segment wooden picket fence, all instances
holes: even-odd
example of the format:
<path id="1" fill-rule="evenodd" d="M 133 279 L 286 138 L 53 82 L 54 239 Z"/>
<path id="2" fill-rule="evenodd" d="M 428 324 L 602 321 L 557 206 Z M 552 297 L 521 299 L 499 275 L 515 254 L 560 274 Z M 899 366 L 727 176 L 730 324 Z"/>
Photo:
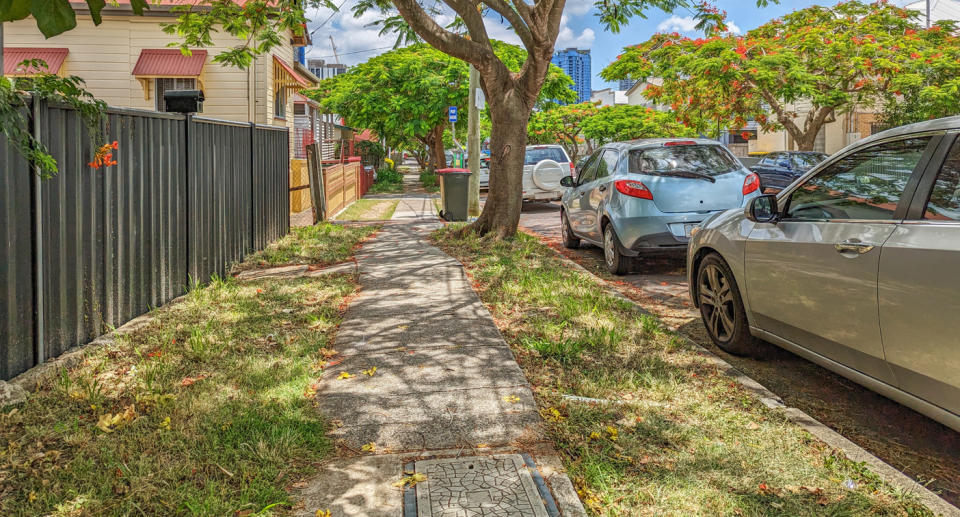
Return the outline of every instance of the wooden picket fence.
<path id="1" fill-rule="evenodd" d="M 326 213 L 329 218 L 358 199 L 361 194 L 362 169 L 359 157 L 350 157 L 347 162 L 333 161 L 323 161 L 323 175 L 324 191 L 326 199 Z"/>

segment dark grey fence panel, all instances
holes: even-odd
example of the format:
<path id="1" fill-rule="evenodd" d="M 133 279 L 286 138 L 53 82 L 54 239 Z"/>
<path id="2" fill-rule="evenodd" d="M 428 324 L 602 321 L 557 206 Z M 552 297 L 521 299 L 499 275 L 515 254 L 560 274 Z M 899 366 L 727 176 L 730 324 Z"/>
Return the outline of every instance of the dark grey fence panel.
<path id="1" fill-rule="evenodd" d="M 253 244 L 256 250 L 261 250 L 268 244 L 289 232 L 289 151 L 289 136 L 286 128 L 259 125 L 254 128 L 252 147 L 254 151 L 253 158 Z"/>
<path id="2" fill-rule="evenodd" d="M 111 111 L 107 123 L 107 142 L 117 141 L 119 149 L 113 152 L 118 165 L 95 169 L 88 165 L 92 158 L 90 134 L 76 112 L 64 107 L 51 106 L 41 110 L 37 122 L 41 137 L 58 163 L 60 174 L 42 183 L 41 211 L 42 215 L 44 340 L 45 357 L 56 356 L 105 332 L 109 326 L 118 326 L 181 293 L 186 282 L 185 257 L 179 258 L 185 248 L 183 157 L 170 157 L 170 153 L 183 154 L 182 118 L 129 111 Z"/>
<path id="3" fill-rule="evenodd" d="M 4 265 L 0 271 L 0 378 L 7 379 L 48 358 L 54 357 L 182 294 L 190 278 L 206 282 L 214 272 L 225 276 L 231 264 L 288 232 L 289 170 L 288 137 L 286 129 L 128 109 L 109 109 L 104 134 L 93 139 L 77 113 L 68 107 L 42 105 L 32 119 L 40 138 L 57 161 L 60 172 L 54 178 L 38 183 L 29 167 L 7 143 L 0 140 L 0 258 Z M 114 156 L 118 165 L 92 169 L 94 145 L 118 141 Z M 41 218 L 38 232 L 34 218 Z"/>
<path id="4" fill-rule="evenodd" d="M 251 170 L 250 125 L 192 117 L 188 129 L 188 138 L 190 145 L 188 186 L 190 253 L 190 276 L 194 281 L 207 282 L 214 273 L 224 276 L 232 263 L 241 261 L 244 255 L 253 249 L 250 212 L 252 204 L 251 187 Z"/>
<path id="5" fill-rule="evenodd" d="M 0 375 L 0 379 L 8 379 L 35 365 L 34 340 L 34 310 L 32 258 L 33 254 L 32 247 L 31 186 L 33 175 L 28 165 L 8 143 L 4 137 L 0 136 L 0 291 Z"/>

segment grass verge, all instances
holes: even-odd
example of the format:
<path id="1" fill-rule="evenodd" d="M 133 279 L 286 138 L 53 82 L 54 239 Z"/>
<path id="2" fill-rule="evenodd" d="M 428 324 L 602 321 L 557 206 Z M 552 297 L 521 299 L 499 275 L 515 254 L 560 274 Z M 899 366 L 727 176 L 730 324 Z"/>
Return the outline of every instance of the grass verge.
<path id="1" fill-rule="evenodd" d="M 440 188 L 439 185 L 439 179 L 437 174 L 431 170 L 425 170 L 421 172 L 419 177 L 422 187 L 428 192 L 438 192 Z"/>
<path id="2" fill-rule="evenodd" d="M 399 200 L 366 199 L 362 198 L 356 201 L 335 218 L 339 221 L 365 221 L 388 220 L 391 218 L 398 204 Z"/>
<path id="3" fill-rule="evenodd" d="M 337 325 L 345 298 L 356 289 L 354 276 L 330 275 L 316 278 L 248 281 L 214 279 L 208 287 L 196 287 L 180 300 L 156 311 L 152 323 L 107 345 L 93 349 L 76 369 L 62 371 L 59 381 L 36 392 L 21 408 L 0 412 L 0 515 L 274 515 L 291 503 L 285 487 L 311 470 L 311 463 L 322 459 L 332 448 L 325 434 L 327 427 L 312 403 L 312 386 Z"/>
<path id="4" fill-rule="evenodd" d="M 263 250 L 249 256 L 246 262 L 234 267 L 234 271 L 263 267 L 297 264 L 329 265 L 343 261 L 350 257 L 358 244 L 376 231 L 379 226 L 349 226 L 337 225 L 327 222 L 321 222 L 312 226 L 292 228 L 290 233 Z"/>
<path id="5" fill-rule="evenodd" d="M 908 495 L 888 486 L 863 466 L 850 461 L 787 420 L 781 413 L 765 407 L 734 381 L 717 370 L 652 317 L 639 316 L 628 303 L 604 293 L 592 277 L 569 267 L 560 256 L 530 236 L 521 233 L 508 242 L 454 235 L 457 224 L 438 230 L 433 239 L 440 247 L 463 262 L 532 385 L 552 440 L 591 515 L 929 515 L 929 511 Z M 562 397 L 566 394 L 615 401 L 607 404 L 578 403 Z"/>

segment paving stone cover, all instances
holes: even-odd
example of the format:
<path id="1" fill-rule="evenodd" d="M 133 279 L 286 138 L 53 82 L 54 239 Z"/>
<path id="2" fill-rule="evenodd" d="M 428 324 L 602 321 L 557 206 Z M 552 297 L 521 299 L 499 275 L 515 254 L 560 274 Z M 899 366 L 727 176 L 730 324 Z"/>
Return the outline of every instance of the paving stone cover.
<path id="1" fill-rule="evenodd" d="M 516 454 L 474 457 L 416 461 L 416 471 L 426 475 L 427 480 L 416 485 L 418 517 L 547 517 L 547 511 L 539 495 L 534 481 L 521 456 Z"/>

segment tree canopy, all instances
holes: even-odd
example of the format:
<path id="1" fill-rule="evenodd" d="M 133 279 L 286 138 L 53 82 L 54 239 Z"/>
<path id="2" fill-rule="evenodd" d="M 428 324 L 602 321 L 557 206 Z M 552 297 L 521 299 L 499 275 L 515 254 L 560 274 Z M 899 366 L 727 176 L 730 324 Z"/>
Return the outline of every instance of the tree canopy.
<path id="1" fill-rule="evenodd" d="M 424 44 L 418 44 L 387 52 L 353 67 L 347 72 L 322 81 L 316 89 L 307 92 L 308 96 L 319 102 L 326 111 L 339 114 L 349 126 L 375 129 L 378 134 L 386 138 L 389 145 L 399 147 L 415 141 L 432 148 L 432 163 L 443 165 L 443 134 L 448 125 L 447 108 L 454 105 L 466 111 L 468 96 L 468 65 Z M 573 81 L 554 65 L 549 72 L 542 95 L 544 99 L 573 100 L 576 94 L 570 87 Z M 499 57 L 517 69 L 525 58 L 525 53 L 521 48 L 501 42 L 494 42 Z"/>
<path id="2" fill-rule="evenodd" d="M 820 128 L 840 114 L 862 107 L 896 106 L 905 96 L 912 99 L 922 98 L 926 116 L 957 111 L 958 58 L 955 22 L 940 22 L 928 31 L 918 24 L 918 13 L 881 2 L 869 4 L 852 0 L 832 7 L 811 6 L 771 21 L 741 36 L 721 32 L 722 22 L 705 38 L 692 39 L 675 34 L 658 34 L 642 44 L 626 48 L 617 60 L 600 73 L 606 79 L 658 77 L 664 85 L 647 89 L 644 94 L 662 105 L 670 105 L 683 123 L 704 131 L 711 124 L 740 129 L 752 118 L 767 132 L 784 128 L 803 149 L 811 149 Z M 804 104 L 810 106 L 802 118 Z"/>

